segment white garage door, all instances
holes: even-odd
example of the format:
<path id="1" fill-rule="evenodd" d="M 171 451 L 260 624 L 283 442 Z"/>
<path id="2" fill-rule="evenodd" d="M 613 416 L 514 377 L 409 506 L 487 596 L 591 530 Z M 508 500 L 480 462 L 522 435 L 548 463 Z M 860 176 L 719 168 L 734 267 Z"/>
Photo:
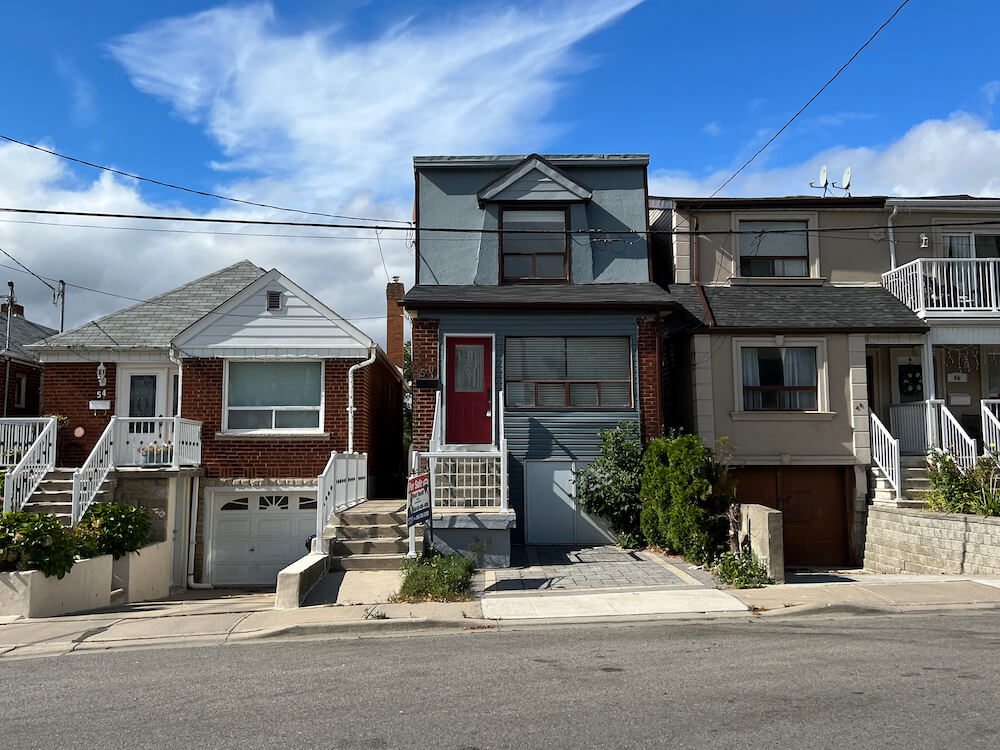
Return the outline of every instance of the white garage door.
<path id="1" fill-rule="evenodd" d="M 614 542 L 614 538 L 601 523 L 584 512 L 575 499 L 573 473 L 577 466 L 574 462 L 529 460 L 525 462 L 525 494 L 526 540 L 528 544 L 600 544 Z"/>
<path id="2" fill-rule="evenodd" d="M 212 502 L 212 523 L 210 561 L 212 580 L 214 585 L 275 585 L 278 571 L 307 553 L 305 543 L 316 529 L 316 503 L 315 492 L 290 492 L 232 493 L 215 493 Z"/>

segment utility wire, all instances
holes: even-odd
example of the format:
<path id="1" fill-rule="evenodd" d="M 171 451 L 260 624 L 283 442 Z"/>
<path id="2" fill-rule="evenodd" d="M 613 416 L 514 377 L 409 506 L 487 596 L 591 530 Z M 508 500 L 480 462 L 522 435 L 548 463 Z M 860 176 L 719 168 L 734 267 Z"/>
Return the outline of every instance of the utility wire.
<path id="1" fill-rule="evenodd" d="M 333 214 L 285 207 L 241 199 L 182 186 L 124 171 L 88 161 L 16 139 L 0 133 L 0 139 L 66 160 L 128 178 L 194 194 L 240 204 L 302 214 L 360 221 L 380 221 L 394 223 L 411 224 L 407 220 L 384 219 L 374 219 Z"/>

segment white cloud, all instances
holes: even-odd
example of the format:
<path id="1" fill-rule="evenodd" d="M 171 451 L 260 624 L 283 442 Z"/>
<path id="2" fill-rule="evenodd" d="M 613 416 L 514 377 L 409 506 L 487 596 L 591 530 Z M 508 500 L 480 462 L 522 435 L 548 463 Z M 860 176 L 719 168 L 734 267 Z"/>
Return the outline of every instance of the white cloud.
<path id="1" fill-rule="evenodd" d="M 702 132 L 714 137 L 719 135 L 723 132 L 720 123 L 717 121 L 712 121 L 705 124 L 702 128 Z"/>
<path id="2" fill-rule="evenodd" d="M 554 133 L 545 116 L 555 96 L 582 64 L 572 45 L 629 11 L 639 0 L 556 2 L 497 10 L 491 4 L 476 12 L 409 19 L 365 41 L 351 40 L 339 26 L 293 34 L 283 29 L 270 5 L 228 6 L 157 22 L 110 42 L 109 49 L 138 89 L 167 102 L 177 115 L 204 128 L 220 147 L 216 191 L 257 201 L 341 214 L 409 219 L 412 211 L 412 159 L 413 154 L 525 152 L 540 149 Z M 371 232 L 331 231 L 327 234 L 352 238 L 325 241 L 60 228 L 13 222 L 34 221 L 40 218 L 0 215 L 0 245 L 41 273 L 139 297 L 148 296 L 245 257 L 265 267 L 276 266 L 347 317 L 384 315 L 384 270 Z M 151 202 L 129 181 L 70 170 L 66 163 L 12 144 L 0 147 L 0 205 L 148 213 L 184 213 L 180 193 L 176 203 Z M 75 325 L 128 303 L 72 289 L 67 293 L 67 323 Z M 12 273 L 30 318 L 51 324 L 57 317 L 40 282 Z M 414 258 L 398 234 L 386 232 L 381 240 L 389 272 L 411 284 Z M 239 208 L 229 203 L 206 215 L 295 219 L 295 215 Z M 384 322 L 372 319 L 358 324 L 377 339 L 384 339 Z M 69 218 L 62 223 L 112 223 Z M 187 224 L 161 228 L 191 229 Z"/>
<path id="3" fill-rule="evenodd" d="M 864 147 L 838 146 L 824 150 L 797 164 L 760 169 L 748 169 L 729 185 L 721 195 L 740 196 L 774 196 L 812 194 L 807 183 L 815 179 L 821 164 L 828 164 L 832 176 L 838 180 L 843 169 L 849 165 L 853 168 L 852 191 L 855 195 L 872 194 L 908 195 L 967 194 L 982 196 L 1000 196 L 1000 130 L 991 129 L 983 119 L 959 111 L 945 120 L 933 119 L 917 124 L 897 140 L 884 146 Z M 650 192 L 655 195 L 694 196 L 710 195 L 729 175 L 731 171 L 721 170 L 705 175 L 655 169 L 650 175 Z"/>
<path id="4" fill-rule="evenodd" d="M 70 114 L 77 125 L 90 125 L 94 123 L 97 115 L 95 102 L 96 96 L 93 85 L 89 79 L 82 73 L 74 62 L 62 56 L 57 56 L 54 62 L 55 68 L 60 77 L 64 80 L 70 91 Z"/>

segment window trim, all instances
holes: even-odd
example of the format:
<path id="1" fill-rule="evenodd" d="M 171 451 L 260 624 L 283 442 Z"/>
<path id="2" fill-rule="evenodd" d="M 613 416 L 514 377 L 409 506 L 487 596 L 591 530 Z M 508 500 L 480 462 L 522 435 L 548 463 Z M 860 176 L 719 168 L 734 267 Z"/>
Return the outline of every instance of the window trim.
<path id="1" fill-rule="evenodd" d="M 498 281 L 499 285 L 520 284 L 561 284 L 572 283 L 571 276 L 571 240 L 569 232 L 571 231 L 571 211 L 570 206 L 563 204 L 555 204 L 532 202 L 500 203 L 498 219 Z M 563 276 L 558 278 L 528 278 L 506 279 L 504 275 L 504 214 L 509 211 L 561 211 L 565 214 L 564 225 L 565 231 L 563 257 Z M 553 252 L 530 253 L 533 260 L 538 255 L 558 255 Z M 528 255 L 525 253 L 511 253 L 515 255 Z"/>
<path id="2" fill-rule="evenodd" d="M 763 212 L 732 212 L 731 217 L 731 227 L 733 231 L 732 256 L 732 277 L 751 284 L 763 279 L 765 283 L 776 280 L 789 283 L 800 282 L 804 279 L 821 279 L 821 270 L 819 252 L 819 234 L 813 230 L 818 229 L 818 212 L 796 211 L 767 211 Z M 741 276 L 741 261 L 740 246 L 743 235 L 739 233 L 741 221 L 805 221 L 807 226 L 807 276 Z"/>
<path id="3" fill-rule="evenodd" d="M 228 358 L 224 360 L 221 409 L 222 413 L 221 418 L 222 434 L 228 434 L 249 436 L 260 435 L 281 435 L 285 434 L 304 435 L 324 435 L 325 409 L 326 404 L 325 359 L 295 358 L 283 359 L 265 358 Z M 230 428 L 228 421 L 230 408 L 228 404 L 230 363 L 320 363 L 320 402 L 318 407 L 231 407 L 237 410 L 259 410 L 266 408 L 276 411 L 312 411 L 319 408 L 319 423 L 317 427 L 301 428 L 288 428 L 246 429 Z M 274 424 L 274 416 L 271 423 Z"/>
<path id="4" fill-rule="evenodd" d="M 734 337 L 732 344 L 734 383 L 734 408 L 731 414 L 734 418 L 793 419 L 805 416 L 827 417 L 831 414 L 829 400 L 829 363 L 827 351 L 827 339 L 823 337 L 806 337 L 786 336 L 780 334 L 770 337 Z M 749 410 L 744 408 L 742 353 L 743 348 L 759 348 L 757 347 L 784 348 L 815 348 L 817 377 L 816 389 L 817 397 L 817 408 L 813 410 Z"/>
<path id="5" fill-rule="evenodd" d="M 28 375 L 21 373 L 16 375 L 15 386 L 14 408 L 21 409 L 26 408 L 27 404 Z"/>
<path id="6" fill-rule="evenodd" d="M 636 408 L 635 365 L 634 361 L 635 345 L 632 336 L 627 334 L 610 334 L 598 336 L 566 335 L 519 336 L 504 336 L 503 382 L 504 390 L 504 408 L 515 410 L 568 410 L 613 411 L 631 410 Z M 538 380 L 515 380 L 509 382 L 520 383 L 529 383 L 534 384 L 535 404 L 529 406 L 509 404 L 506 371 L 507 364 L 506 349 L 507 340 L 521 338 L 575 339 L 582 338 L 610 338 L 625 339 L 628 343 L 629 376 L 627 381 L 629 387 L 629 405 L 600 405 L 600 383 L 621 383 L 627 382 L 621 379 L 612 380 L 591 378 L 587 379 L 561 380 L 546 379 Z M 598 406 L 570 405 L 570 386 L 579 384 L 598 384 Z M 564 405 L 538 405 L 537 400 L 537 384 L 564 384 Z"/>

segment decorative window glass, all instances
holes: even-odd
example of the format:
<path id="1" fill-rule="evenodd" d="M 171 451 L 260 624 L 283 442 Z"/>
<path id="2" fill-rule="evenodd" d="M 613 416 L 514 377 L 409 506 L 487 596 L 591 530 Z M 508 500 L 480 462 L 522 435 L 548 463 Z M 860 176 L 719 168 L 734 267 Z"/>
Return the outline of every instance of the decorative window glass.
<path id="1" fill-rule="evenodd" d="M 227 414 L 227 429 L 234 431 L 269 430 L 317 430 L 321 425 L 322 381 L 322 362 L 231 362 L 228 367 Z"/>
<path id="2" fill-rule="evenodd" d="M 305 497 L 299 497 L 299 510 L 315 510 L 317 507 L 317 501 L 315 498 Z"/>
<path id="3" fill-rule="evenodd" d="M 246 497 L 241 498 L 228 501 L 220 507 L 220 511 L 244 511 L 248 510 L 249 504 L 249 499 Z"/>
<path id="4" fill-rule="evenodd" d="M 258 498 L 258 510 L 265 511 L 273 511 L 288 510 L 289 506 L 289 497 L 284 495 L 263 495 Z"/>
<path id="5" fill-rule="evenodd" d="M 505 400 L 508 407 L 577 408 L 629 408 L 632 402 L 631 350 L 629 337 L 509 337 L 505 339 Z"/>
<path id="6" fill-rule="evenodd" d="M 739 273 L 745 277 L 809 277 L 808 221 L 741 221 L 739 223 Z"/>
<path id="7" fill-rule="evenodd" d="M 485 348 L 481 345 L 467 345 L 455 344 L 455 351 L 454 384 L 456 392 L 468 392 L 481 393 L 484 388 L 484 364 Z"/>
<path id="8" fill-rule="evenodd" d="M 502 212 L 501 252 L 502 276 L 504 281 L 562 281 L 567 279 L 567 260 L 569 241 L 567 231 L 567 214 L 565 210 L 532 210 L 504 208 Z"/>
<path id="9" fill-rule="evenodd" d="M 743 347 L 741 351 L 744 411 L 816 411 L 818 407 L 818 381 L 816 347 Z"/>

